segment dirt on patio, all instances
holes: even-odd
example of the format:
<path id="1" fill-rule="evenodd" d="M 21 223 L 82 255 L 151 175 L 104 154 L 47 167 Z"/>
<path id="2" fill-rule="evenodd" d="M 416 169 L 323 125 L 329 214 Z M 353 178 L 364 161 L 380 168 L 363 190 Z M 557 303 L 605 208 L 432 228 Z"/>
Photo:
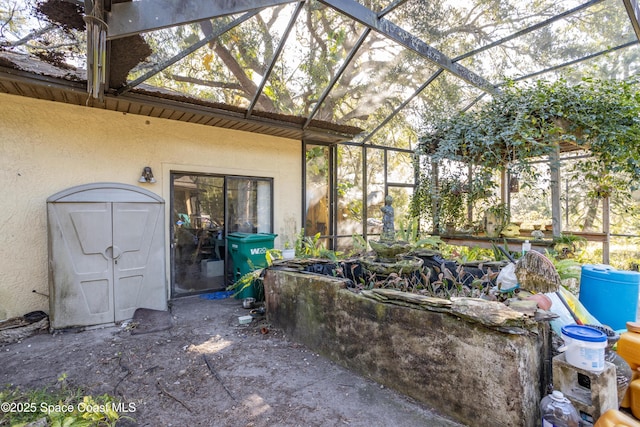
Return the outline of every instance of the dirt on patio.
<path id="1" fill-rule="evenodd" d="M 349 371 L 295 342 L 290 341 L 282 331 L 272 327 L 260 313 L 255 313 L 250 324 L 240 325 L 237 317 L 251 314 L 237 299 L 207 299 L 195 296 L 172 301 L 170 312 L 164 318 L 151 316 L 140 322 L 88 330 L 38 334 L 10 344 L 0 344 L 0 383 L 18 386 L 23 389 L 35 389 L 55 385 L 61 375 L 65 374 L 68 385 L 82 388 L 93 396 L 108 393 L 133 410 L 117 425 L 128 426 L 396 426 L 461 427 L 461 425 L 443 418 L 409 398 Z"/>

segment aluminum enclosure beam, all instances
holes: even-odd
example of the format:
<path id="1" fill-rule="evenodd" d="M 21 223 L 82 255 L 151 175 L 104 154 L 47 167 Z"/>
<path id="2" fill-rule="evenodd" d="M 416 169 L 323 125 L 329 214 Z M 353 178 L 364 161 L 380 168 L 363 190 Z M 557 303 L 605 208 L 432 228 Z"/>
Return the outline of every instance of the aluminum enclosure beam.
<path id="1" fill-rule="evenodd" d="M 150 70 L 133 81 L 128 83 L 115 91 L 119 95 L 130 90 L 183 58 L 199 49 L 226 32 L 256 15 L 259 11 L 254 11 L 247 13 L 225 25 L 217 29 L 209 35 L 207 36 L 180 52 L 176 55 L 164 61 L 157 64 Z"/>
<path id="2" fill-rule="evenodd" d="M 422 56 L 451 73 L 486 92 L 493 94 L 499 93 L 499 89 L 495 88 L 491 83 L 459 64 L 452 62 L 452 60 L 444 54 L 395 24 L 383 18 L 378 18 L 377 14 L 354 0 L 318 0 L 321 2 L 341 13 L 346 15 L 366 26 L 382 34 L 417 53 Z"/>
<path id="3" fill-rule="evenodd" d="M 625 7 L 635 33 L 637 38 L 640 40 L 640 9 L 638 5 L 638 0 L 622 0 Z"/>
<path id="4" fill-rule="evenodd" d="M 260 9 L 278 5 L 297 2 L 294 0 L 219 0 L 213 1 L 191 0 L 141 0 L 131 2 L 113 3 L 110 12 L 106 13 L 106 21 L 108 25 L 107 39 L 110 40 L 183 24 Z"/>
<path id="5" fill-rule="evenodd" d="M 301 0 L 294 11 L 285 30 L 270 62 L 259 86 L 248 108 L 247 107 L 246 117 L 250 116 L 261 95 L 268 80 L 272 72 L 276 62 L 280 55 L 288 39 L 290 33 L 306 1 L 307 0 Z"/>

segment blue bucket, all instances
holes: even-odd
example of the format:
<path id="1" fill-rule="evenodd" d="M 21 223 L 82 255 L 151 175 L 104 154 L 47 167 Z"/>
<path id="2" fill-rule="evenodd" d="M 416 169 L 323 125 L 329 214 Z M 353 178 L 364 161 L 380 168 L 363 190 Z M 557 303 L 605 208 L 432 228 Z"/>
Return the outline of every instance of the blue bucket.
<path id="1" fill-rule="evenodd" d="M 579 300 L 585 308 L 601 323 L 610 327 L 615 330 L 621 330 L 626 328 L 626 321 L 636 321 L 638 302 L 640 278 L 640 272 L 618 270 L 608 265 L 583 265 L 581 272 Z"/>

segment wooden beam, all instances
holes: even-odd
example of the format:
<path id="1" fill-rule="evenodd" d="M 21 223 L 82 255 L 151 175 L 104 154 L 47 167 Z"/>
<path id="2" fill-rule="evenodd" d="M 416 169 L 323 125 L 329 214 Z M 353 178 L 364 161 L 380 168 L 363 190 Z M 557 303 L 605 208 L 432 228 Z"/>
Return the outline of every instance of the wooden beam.
<path id="1" fill-rule="evenodd" d="M 523 238 L 505 238 L 507 237 L 490 238 L 485 236 L 441 235 L 440 239 L 449 244 L 457 246 L 478 247 L 487 249 L 491 249 L 496 246 L 502 246 L 506 245 L 510 251 L 516 252 L 520 252 L 525 239 Z M 544 239 L 530 239 L 530 243 L 532 244 L 532 249 L 542 252 L 553 247 L 553 240 L 549 238 Z"/>
<path id="2" fill-rule="evenodd" d="M 562 232 L 561 204 L 560 189 L 561 180 L 560 169 L 560 150 L 559 145 L 556 145 L 556 149 L 549 157 L 550 176 L 551 200 L 552 207 L 551 208 L 552 216 L 553 236 L 560 236 Z"/>
<path id="3" fill-rule="evenodd" d="M 610 199 L 607 195 L 607 197 L 603 198 L 603 232 L 605 237 L 603 243 L 603 264 L 609 264 L 610 260 Z"/>
<path id="4" fill-rule="evenodd" d="M 220 0 L 212 1 L 190 0 L 140 0 L 131 2 L 113 3 L 111 7 L 111 11 L 106 14 L 106 21 L 108 25 L 107 39 L 110 40 L 169 27 L 225 16 L 294 2 L 298 0 Z"/>
<path id="5" fill-rule="evenodd" d="M 488 93 L 496 94 L 500 92 L 495 86 L 476 74 L 459 64 L 454 62 L 444 54 L 390 21 L 383 18 L 379 18 L 377 13 L 373 11 L 353 0 L 318 0 L 321 2 L 333 8 L 339 12 L 384 35 L 420 55 L 435 64 L 441 67 L 460 78 Z"/>

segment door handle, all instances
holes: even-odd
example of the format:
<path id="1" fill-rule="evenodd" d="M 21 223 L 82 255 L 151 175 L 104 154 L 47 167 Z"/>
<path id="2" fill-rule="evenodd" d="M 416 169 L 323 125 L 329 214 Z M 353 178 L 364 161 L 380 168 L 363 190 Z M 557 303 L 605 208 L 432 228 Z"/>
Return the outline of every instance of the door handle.
<path id="1" fill-rule="evenodd" d="M 118 260 L 121 256 L 123 252 L 116 246 L 110 246 L 106 248 L 104 252 L 104 256 L 108 259 L 113 259 L 116 264 Z"/>

